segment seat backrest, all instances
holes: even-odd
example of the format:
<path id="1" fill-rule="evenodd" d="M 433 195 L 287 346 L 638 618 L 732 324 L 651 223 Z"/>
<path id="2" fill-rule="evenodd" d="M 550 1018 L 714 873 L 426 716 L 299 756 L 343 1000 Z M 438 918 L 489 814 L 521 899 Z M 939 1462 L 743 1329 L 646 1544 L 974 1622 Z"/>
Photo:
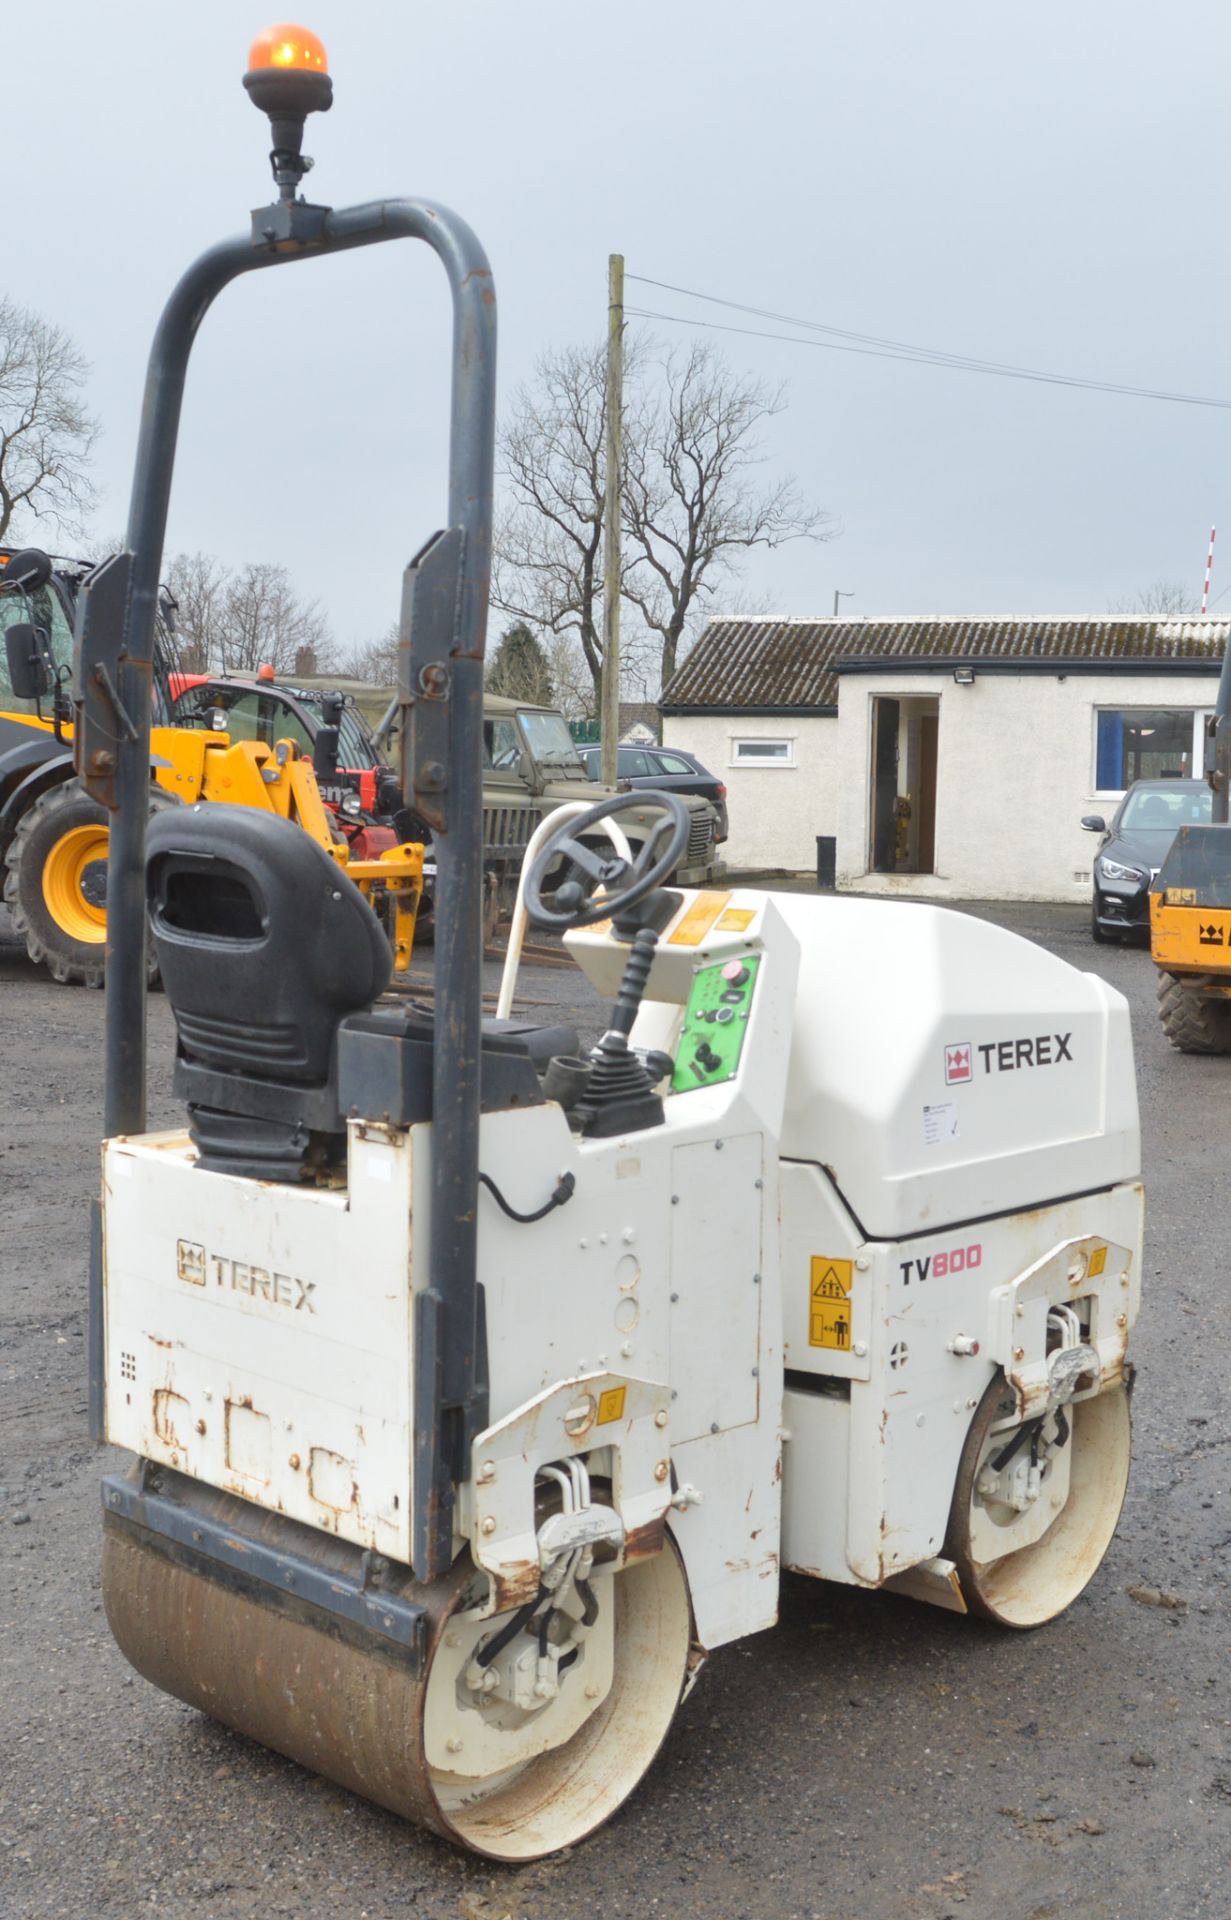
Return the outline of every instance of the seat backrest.
<path id="1" fill-rule="evenodd" d="M 1146 798 L 1139 810 L 1135 824 L 1145 828 L 1164 828 L 1172 825 L 1177 817 L 1170 803 L 1164 796 L 1153 795 Z"/>
<path id="2" fill-rule="evenodd" d="M 184 1055 L 211 1067 L 277 1082 L 322 1086 L 329 1075 L 333 1037 L 342 1018 L 370 1005 L 385 990 L 392 972 L 392 953 L 376 916 L 358 889 L 324 849 L 295 824 L 254 808 L 207 803 L 158 813 L 149 821 L 147 895 L 160 972 L 174 1014 Z"/>

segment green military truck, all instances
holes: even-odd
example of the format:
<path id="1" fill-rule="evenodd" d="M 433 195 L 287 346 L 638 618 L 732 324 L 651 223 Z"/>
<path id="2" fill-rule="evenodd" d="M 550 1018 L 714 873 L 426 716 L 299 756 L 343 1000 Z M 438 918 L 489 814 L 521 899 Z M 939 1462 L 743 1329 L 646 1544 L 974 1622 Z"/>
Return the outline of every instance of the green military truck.
<path id="1" fill-rule="evenodd" d="M 484 698 L 484 836 L 487 867 L 497 874 L 502 908 L 511 908 L 526 844 L 541 820 L 556 807 L 576 799 L 593 806 L 614 792 L 590 780 L 564 717 L 557 709 L 489 694 Z M 718 880 L 725 870 L 718 856 L 718 814 L 707 800 L 686 798 L 691 827 L 683 861 L 673 878 L 682 885 L 702 885 Z M 620 815 L 619 823 L 635 853 L 663 812 L 648 793 L 645 806 Z M 593 844 L 606 853 L 611 846 L 601 829 L 592 836 Z"/>

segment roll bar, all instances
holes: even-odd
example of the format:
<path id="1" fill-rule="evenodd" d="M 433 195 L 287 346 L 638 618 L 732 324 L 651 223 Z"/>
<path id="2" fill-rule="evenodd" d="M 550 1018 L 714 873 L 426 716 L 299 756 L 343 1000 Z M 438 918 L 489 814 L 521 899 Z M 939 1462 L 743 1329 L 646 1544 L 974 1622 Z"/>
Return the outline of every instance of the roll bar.
<path id="1" fill-rule="evenodd" d="M 487 1422 L 485 1331 L 476 1273 L 482 886 L 482 676 L 490 566 L 495 410 L 496 303 L 488 259 L 467 223 L 436 202 L 394 199 L 337 210 L 286 200 L 253 213 L 251 237 L 230 238 L 202 254 L 179 280 L 158 323 L 148 365 L 125 548 L 92 574 L 83 591 L 76 631 L 77 765 L 88 789 L 111 812 L 106 947 L 105 1130 L 108 1136 L 142 1132 L 146 1113 L 146 932 L 144 875 L 155 618 L 187 362 L 199 328 L 217 295 L 244 273 L 396 239 L 424 240 L 439 257 L 453 293 L 453 330 L 448 526 L 418 553 L 404 574 L 399 647 L 402 784 L 435 835 L 436 994 L 429 1285 L 415 1290 L 416 1388 L 414 1566 L 418 1578 L 434 1579 L 448 1567 L 452 1552 L 452 1481 L 465 1477 L 470 1440 Z M 91 1411 L 101 1420 L 101 1259 L 96 1231 L 91 1264 Z"/>

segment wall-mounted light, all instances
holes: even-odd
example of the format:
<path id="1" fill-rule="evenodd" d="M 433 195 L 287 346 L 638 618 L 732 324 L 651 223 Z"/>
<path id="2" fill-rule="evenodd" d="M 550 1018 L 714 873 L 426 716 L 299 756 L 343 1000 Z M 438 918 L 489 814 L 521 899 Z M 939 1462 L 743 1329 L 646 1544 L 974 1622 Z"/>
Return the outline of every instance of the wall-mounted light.
<path id="1" fill-rule="evenodd" d="M 955 684 L 963 686 L 973 685 L 975 678 L 974 670 L 970 667 L 959 667 L 954 670 L 953 677 Z"/>

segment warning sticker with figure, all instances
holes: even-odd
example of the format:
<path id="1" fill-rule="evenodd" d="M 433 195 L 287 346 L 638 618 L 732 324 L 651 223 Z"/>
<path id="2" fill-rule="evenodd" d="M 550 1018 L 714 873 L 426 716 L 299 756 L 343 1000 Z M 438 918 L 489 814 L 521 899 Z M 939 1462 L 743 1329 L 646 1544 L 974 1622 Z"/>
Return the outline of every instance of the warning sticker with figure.
<path id="1" fill-rule="evenodd" d="M 854 1269 L 852 1260 L 813 1255 L 811 1262 L 809 1323 L 809 1346 L 849 1351 L 851 1346 L 851 1327 L 850 1296 Z"/>

